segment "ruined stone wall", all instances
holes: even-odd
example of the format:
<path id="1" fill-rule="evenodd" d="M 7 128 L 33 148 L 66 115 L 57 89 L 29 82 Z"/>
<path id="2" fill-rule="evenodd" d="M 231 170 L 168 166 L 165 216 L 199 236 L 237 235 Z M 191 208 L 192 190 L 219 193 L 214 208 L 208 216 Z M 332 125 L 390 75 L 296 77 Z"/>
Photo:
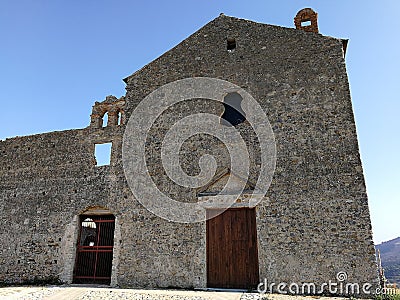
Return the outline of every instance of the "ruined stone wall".
<path id="1" fill-rule="evenodd" d="M 243 88 L 258 101 L 266 113 L 274 131 L 277 147 L 277 165 L 272 184 L 265 198 L 257 207 L 257 221 L 260 279 L 266 278 L 271 282 L 313 282 L 317 284 L 335 279 L 338 271 L 345 271 L 353 282 L 374 282 L 376 278 L 374 254 L 368 207 L 341 41 L 313 33 L 267 25 L 221 16 L 204 27 L 167 53 L 126 79 L 127 89 L 123 110 L 125 120 L 129 119 L 138 103 L 153 90 L 169 82 L 189 77 L 209 77 L 227 80 Z M 99 115 L 93 114 L 90 128 L 15 138 L 0 142 L 0 209 L 0 281 L 18 282 L 32 280 L 36 275 L 42 278 L 57 277 L 64 281 L 71 281 L 76 240 L 77 215 L 90 206 L 104 206 L 116 215 L 119 236 L 114 242 L 118 253 L 115 257 L 112 282 L 121 286 L 150 287 L 206 287 L 205 223 L 183 224 L 170 222 L 153 215 L 135 200 L 126 182 L 121 159 L 121 146 L 125 125 L 101 128 L 98 119 Z M 151 130 L 146 154 L 149 170 L 158 188 L 183 201 L 196 201 L 196 190 L 183 190 L 166 178 L 158 151 L 164 134 L 178 113 L 179 117 L 198 111 L 206 111 L 220 115 L 222 108 L 220 103 L 203 104 L 195 99 L 172 110 Z M 226 149 L 212 138 L 197 136 L 189 140 L 180 151 L 184 168 L 190 175 L 198 172 L 197 159 L 207 150 L 217 155 L 220 167 L 227 167 Z M 251 180 L 256 180 L 259 161 L 258 145 L 248 124 L 237 125 L 251 152 Z M 96 167 L 94 161 L 94 143 L 113 141 L 111 166 Z M 236 49 L 227 52 L 227 39 L 236 39 Z"/>
<path id="2" fill-rule="evenodd" d="M 0 250 L 1 270 L 0 281 L 11 282 L 33 281 L 35 277 L 39 279 L 48 279 L 52 277 L 59 277 L 64 267 L 63 246 L 68 238 L 68 226 L 77 226 L 77 219 L 73 223 L 74 216 L 89 206 L 101 205 L 117 210 L 113 185 L 114 172 L 112 167 L 95 167 L 94 143 L 109 141 L 114 141 L 115 145 L 113 156 L 117 160 L 120 141 L 118 129 L 111 131 L 106 128 L 95 132 L 88 129 L 64 131 L 10 139 L 0 142 L 0 201 L 1 207 Z M 123 201 L 119 201 L 118 205 L 123 205 Z"/>
<path id="3" fill-rule="evenodd" d="M 78 216 L 88 208 L 98 206 L 108 208 L 116 217 L 115 247 L 113 266 L 112 285 L 149 286 L 191 286 L 202 285 L 192 264 L 193 257 L 204 261 L 204 255 L 197 252 L 197 233 L 202 225 L 188 226 L 168 222 L 153 215 L 142 207 L 134 198 L 126 183 L 121 161 L 121 150 L 123 127 L 89 127 L 85 129 L 50 133 L 24 137 L 19 137 L 0 142 L 0 174 L 1 179 L 0 188 L 1 222 L 0 235 L 0 282 L 15 283 L 57 279 L 63 282 L 72 282 L 79 223 Z M 94 152 L 95 143 L 113 142 L 110 166 L 96 167 Z M 149 275 L 138 278 L 129 271 L 134 268 L 140 269 L 140 273 Z"/>

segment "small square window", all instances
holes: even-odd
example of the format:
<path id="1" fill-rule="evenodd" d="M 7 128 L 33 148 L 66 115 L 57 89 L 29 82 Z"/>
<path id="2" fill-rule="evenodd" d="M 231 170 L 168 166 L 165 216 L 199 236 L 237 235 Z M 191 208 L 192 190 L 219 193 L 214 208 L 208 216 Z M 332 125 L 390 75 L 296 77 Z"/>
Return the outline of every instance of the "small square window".
<path id="1" fill-rule="evenodd" d="M 227 48 L 228 52 L 233 52 L 236 48 L 236 40 L 233 38 L 228 38 L 227 41 Z"/>
<path id="2" fill-rule="evenodd" d="M 301 26 L 303 27 L 310 26 L 311 25 L 311 21 L 309 20 L 305 20 L 301 22 Z"/>
<path id="3" fill-rule="evenodd" d="M 96 166 L 101 166 L 110 165 L 111 157 L 111 155 L 112 143 L 104 143 L 102 144 L 95 144 L 95 152 Z"/>

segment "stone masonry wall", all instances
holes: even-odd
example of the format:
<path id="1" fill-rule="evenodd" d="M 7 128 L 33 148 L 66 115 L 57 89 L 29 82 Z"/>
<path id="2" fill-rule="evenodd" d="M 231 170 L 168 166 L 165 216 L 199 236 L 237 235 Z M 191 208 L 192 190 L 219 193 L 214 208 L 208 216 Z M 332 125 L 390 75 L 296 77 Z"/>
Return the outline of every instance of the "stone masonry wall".
<path id="1" fill-rule="evenodd" d="M 273 181 L 266 199 L 258 207 L 258 226 L 260 278 L 267 278 L 269 282 L 310 282 L 321 283 L 335 279 L 338 272 L 344 271 L 353 282 L 367 282 L 376 283 L 376 269 L 367 198 L 358 147 L 342 44 L 341 40 L 313 33 L 267 25 L 222 16 L 213 21 L 165 54 L 126 79 L 128 114 L 148 93 L 169 82 L 189 77 L 210 77 L 223 79 L 241 86 L 259 102 L 267 114 L 274 131 L 277 144 L 277 166 Z M 227 51 L 227 39 L 236 39 L 237 48 L 233 51 Z M 197 145 L 193 139 L 189 149 L 195 149 L 206 143 L 200 138 Z M 207 103 L 203 106 L 218 112 L 218 108 Z M 198 107 L 189 105 L 188 111 L 199 111 Z M 189 150 L 181 157 L 189 157 Z M 177 114 L 183 115 L 177 107 Z M 138 276 L 138 270 L 131 270 Z M 158 139 L 162 141 L 162 131 Z M 206 144 L 206 149 L 214 149 Z"/>
<path id="2" fill-rule="evenodd" d="M 89 206 L 101 205 L 114 209 L 115 205 L 109 205 L 114 202 L 112 185 L 114 174 L 112 167 L 95 167 L 94 148 L 94 143 L 114 140 L 115 146 L 113 156 L 118 157 L 117 151 L 120 140 L 118 130 L 110 131 L 106 128 L 93 133 L 90 129 L 64 131 L 24 137 L 19 137 L 0 142 L 0 173 L 2 179 L 0 185 L 2 210 L 0 236 L 1 281 L 20 282 L 32 280 L 36 277 L 45 279 L 51 277 L 57 277 L 61 272 L 63 261 L 61 245 L 65 242 L 67 225 L 71 223 L 75 215 Z"/>
<path id="3" fill-rule="evenodd" d="M 128 120 L 137 104 L 152 91 L 169 82 L 189 77 L 211 77 L 227 80 L 243 88 L 258 101 L 266 113 L 274 131 L 277 147 L 277 166 L 271 186 L 265 198 L 257 207 L 257 225 L 260 279 L 267 278 L 269 282 L 312 282 L 319 284 L 335 279 L 339 270 L 347 273 L 350 281 L 376 283 L 377 278 L 368 204 L 359 152 L 341 40 L 303 31 L 256 23 L 222 15 L 160 57 L 126 79 L 124 119 Z M 118 237 L 114 242 L 119 256 L 114 260 L 113 285 L 139 287 L 206 287 L 206 256 L 205 223 L 183 224 L 169 222 L 150 213 L 134 198 L 126 182 L 121 159 L 121 147 L 125 124 L 113 127 L 80 129 L 9 139 L 0 142 L 0 282 L 19 282 L 41 278 L 57 277 L 70 282 L 73 266 L 76 217 L 87 208 L 93 206 L 107 207 L 117 217 Z M 196 190 L 183 190 L 167 179 L 160 163 L 159 146 L 174 117 L 205 110 L 220 116 L 222 108 L 220 103 L 205 103 L 195 99 L 168 112 L 151 131 L 146 156 L 150 172 L 159 188 L 182 201 L 197 201 Z M 215 154 L 220 167 L 229 167 L 225 148 L 212 138 L 197 136 L 190 139 L 180 151 L 184 169 L 191 174 L 198 172 L 197 158 L 206 152 Z M 244 122 L 237 127 L 244 138 L 251 154 L 251 180 L 256 182 L 259 163 L 259 147 L 250 126 Z M 96 167 L 94 160 L 94 143 L 113 142 L 111 166 Z M 236 49 L 227 52 L 227 39 L 236 39 Z"/>

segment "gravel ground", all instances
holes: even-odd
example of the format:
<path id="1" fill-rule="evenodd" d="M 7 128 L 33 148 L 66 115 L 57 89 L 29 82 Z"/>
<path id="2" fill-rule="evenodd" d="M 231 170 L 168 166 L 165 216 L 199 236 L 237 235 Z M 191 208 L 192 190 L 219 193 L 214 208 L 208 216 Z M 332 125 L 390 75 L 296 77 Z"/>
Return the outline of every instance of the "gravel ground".
<path id="1" fill-rule="evenodd" d="M 256 293 L 228 292 L 193 291 L 153 290 L 117 289 L 106 288 L 67 286 L 50 286 L 46 287 L 12 287 L 0 288 L 0 300 L 15 300 L 13 299 L 25 300 L 90 300 L 94 299 L 99 300 L 127 299 L 131 300 L 313 300 L 317 299 L 326 300 L 342 300 L 347 298 L 308 296 L 310 297 L 300 296 L 293 296 L 274 294 L 261 295 Z"/>
<path id="2" fill-rule="evenodd" d="M 154 300 L 158 299 L 163 300 L 208 300 L 211 298 L 205 298 L 201 296 L 195 296 L 173 295 L 158 294 L 138 293 L 127 292 L 111 291 L 89 291 L 79 298 L 79 300 L 87 300 L 96 299 L 100 300 L 117 299 L 126 300 L 124 299 L 141 300 Z"/>
<path id="3" fill-rule="evenodd" d="M 28 300 L 45 299 L 57 291 L 52 288 L 48 287 L 8 287 L 6 288 L 0 288 L 0 299 L 3 300 L 14 300 L 12 299 Z"/>

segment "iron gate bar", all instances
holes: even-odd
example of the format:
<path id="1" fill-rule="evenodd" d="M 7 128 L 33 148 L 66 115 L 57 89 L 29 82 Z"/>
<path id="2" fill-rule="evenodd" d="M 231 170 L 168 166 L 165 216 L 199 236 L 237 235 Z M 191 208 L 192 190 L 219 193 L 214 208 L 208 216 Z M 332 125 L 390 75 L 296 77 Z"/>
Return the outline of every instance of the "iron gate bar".
<path id="1" fill-rule="evenodd" d="M 93 279 L 96 280 L 96 275 L 98 260 L 98 251 L 94 250 L 96 254 L 96 258 L 95 259 Z M 98 245 L 99 243 L 100 238 L 101 224 L 99 221 L 98 224 L 99 222 L 98 231 L 96 244 Z"/>
<path id="2" fill-rule="evenodd" d="M 112 251 L 108 250 L 81 250 L 78 252 L 97 252 L 106 253 L 110 253 L 113 251 L 111 250 Z"/>
<path id="3" fill-rule="evenodd" d="M 75 278 L 82 279 L 93 279 L 93 277 L 91 276 L 75 276 Z M 96 277 L 96 279 L 109 279 L 112 277 Z"/>
<path id="4" fill-rule="evenodd" d="M 110 249 L 111 251 L 113 247 L 114 246 L 79 246 L 79 249 L 85 250 L 85 249 L 89 250 L 91 249 L 95 250 L 99 249 L 104 248 L 104 250 Z"/>

